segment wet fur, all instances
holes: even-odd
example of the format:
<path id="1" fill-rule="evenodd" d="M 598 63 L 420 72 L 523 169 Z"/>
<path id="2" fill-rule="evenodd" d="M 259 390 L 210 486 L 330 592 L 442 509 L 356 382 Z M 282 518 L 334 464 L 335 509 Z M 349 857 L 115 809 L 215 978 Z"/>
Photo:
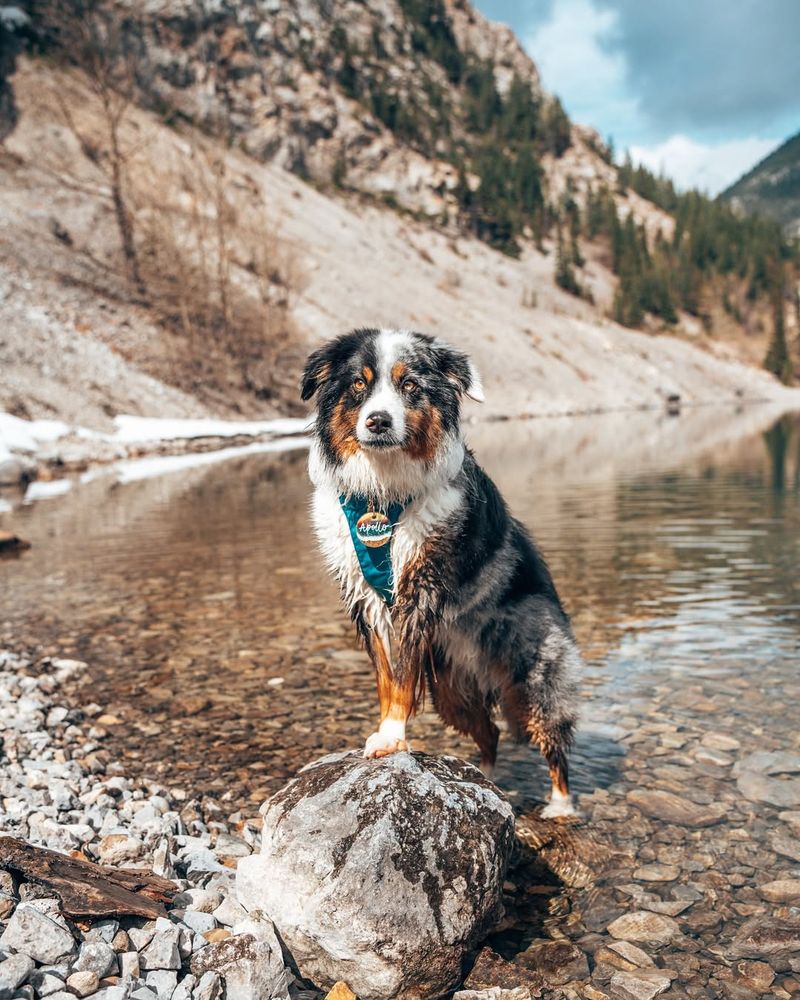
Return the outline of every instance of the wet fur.
<path id="1" fill-rule="evenodd" d="M 568 812 L 567 755 L 575 724 L 574 677 L 580 662 L 569 623 L 545 562 L 523 525 L 512 516 L 499 492 L 463 442 L 459 424 L 462 395 L 481 392 L 477 374 L 465 354 L 422 334 L 371 329 L 354 331 L 326 345 L 310 357 L 302 380 L 302 398 L 319 397 L 309 472 L 315 487 L 312 509 L 315 528 L 329 568 L 339 580 L 342 595 L 377 669 L 382 719 L 398 747 L 404 744 L 405 721 L 414 711 L 426 682 L 442 720 L 476 739 L 484 765 L 491 768 L 496 757 L 497 729 L 491 717 L 496 708 L 503 713 L 515 738 L 539 746 L 550 767 L 553 784 L 552 814 Z M 396 597 L 391 610 L 363 579 L 338 499 L 341 493 L 369 494 L 383 503 L 411 498 L 394 530 L 391 554 Z M 382 452 L 364 446 L 357 436 L 372 397 L 391 407 L 403 432 L 400 445 Z M 420 390 L 408 396 L 401 386 L 411 376 Z M 352 383 L 360 378 L 367 386 L 363 393 L 354 392 Z"/>

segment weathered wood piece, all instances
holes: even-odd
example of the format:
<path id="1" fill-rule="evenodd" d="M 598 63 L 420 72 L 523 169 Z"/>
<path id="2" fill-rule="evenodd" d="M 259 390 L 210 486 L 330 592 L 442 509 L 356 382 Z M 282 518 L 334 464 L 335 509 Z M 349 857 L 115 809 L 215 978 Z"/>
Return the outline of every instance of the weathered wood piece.
<path id="1" fill-rule="evenodd" d="M 151 919 L 166 915 L 164 903 L 169 902 L 177 891 L 175 885 L 168 880 L 144 870 L 111 868 L 35 846 L 13 837 L 0 837 L 0 868 L 13 872 L 25 879 L 51 888 L 60 898 L 64 914 L 73 918 L 101 918 L 129 915 L 139 916 Z"/>

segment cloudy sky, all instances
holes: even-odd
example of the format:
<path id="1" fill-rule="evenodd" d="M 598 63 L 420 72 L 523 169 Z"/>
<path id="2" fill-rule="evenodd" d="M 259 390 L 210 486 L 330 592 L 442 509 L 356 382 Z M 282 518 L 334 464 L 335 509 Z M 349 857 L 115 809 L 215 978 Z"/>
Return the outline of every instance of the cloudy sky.
<path id="1" fill-rule="evenodd" d="M 511 25 L 539 67 L 545 88 L 558 94 L 573 119 L 596 127 L 604 137 L 613 136 L 618 154 L 626 149 L 656 171 L 662 169 L 683 187 L 696 186 L 715 195 L 785 139 L 800 130 L 800 0 L 474 0 L 484 15 Z"/>

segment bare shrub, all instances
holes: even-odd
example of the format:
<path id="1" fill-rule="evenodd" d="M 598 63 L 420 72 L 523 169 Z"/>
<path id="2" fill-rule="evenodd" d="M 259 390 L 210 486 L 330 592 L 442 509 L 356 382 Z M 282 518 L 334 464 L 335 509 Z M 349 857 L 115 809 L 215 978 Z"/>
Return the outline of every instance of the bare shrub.
<path id="1" fill-rule="evenodd" d="M 35 20 L 45 27 L 47 40 L 53 51 L 63 62 L 80 68 L 101 110 L 105 141 L 100 149 L 95 138 L 81 126 L 64 95 L 58 90 L 56 97 L 62 117 L 77 139 L 85 156 L 105 175 L 108 182 L 127 278 L 140 295 L 145 291 L 139 263 L 135 234 L 135 217 L 129 202 L 129 160 L 133 151 L 123 138 L 124 127 L 134 99 L 138 40 L 143 32 L 137 4 L 131 4 L 124 17 L 92 0 L 32 0 Z"/>
<path id="2" fill-rule="evenodd" d="M 284 388 L 281 361 L 295 339 L 290 316 L 290 295 L 300 282 L 294 256 L 282 245 L 257 186 L 230 172 L 224 153 L 209 143 L 198 141 L 191 146 L 191 155 L 177 158 L 169 166 L 149 164 L 137 178 L 136 195 L 139 206 L 142 270 L 150 304 L 161 323 L 184 335 L 185 359 L 195 379 L 203 381 L 222 366 L 228 368 L 227 378 L 262 399 L 273 398 Z"/>

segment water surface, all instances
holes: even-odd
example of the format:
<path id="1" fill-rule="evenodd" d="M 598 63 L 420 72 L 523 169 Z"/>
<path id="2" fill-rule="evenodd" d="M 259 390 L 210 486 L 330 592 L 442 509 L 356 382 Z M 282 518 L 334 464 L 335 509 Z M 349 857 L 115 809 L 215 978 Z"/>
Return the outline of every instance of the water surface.
<path id="1" fill-rule="evenodd" d="M 761 882 L 800 873 L 800 851 L 780 848 L 797 839 L 800 814 L 744 798 L 733 769 L 757 750 L 800 751 L 797 705 L 800 694 L 800 421 L 791 415 L 776 421 L 764 410 L 703 409 L 672 418 L 646 413 L 480 425 L 469 428 L 469 440 L 519 516 L 532 528 L 550 564 L 586 658 L 581 697 L 582 722 L 571 770 L 588 823 L 572 842 L 535 818 L 547 781 L 544 765 L 530 749 L 502 744 L 497 780 L 514 801 L 543 857 L 555 845 L 540 882 L 509 900 L 509 929 L 495 944 L 511 953 L 541 931 L 542 918 L 555 936 L 567 935 L 589 952 L 607 923 L 627 907 L 671 901 L 679 889 L 699 896 L 679 918 L 701 966 L 684 965 L 680 982 L 715 997 L 728 967 L 717 954 L 749 915 L 772 912 L 758 893 Z M 253 455 L 163 476 L 119 483 L 113 472 L 0 515 L 0 527 L 12 527 L 34 544 L 20 560 L 0 562 L 0 641 L 78 658 L 88 661 L 93 683 L 79 695 L 124 720 L 108 732 L 107 745 L 131 769 L 247 816 L 310 758 L 360 744 L 376 723 L 374 681 L 311 540 L 304 450 L 275 455 Z M 638 789 L 669 791 L 699 805 L 725 803 L 724 821 L 699 830 L 640 814 L 628 797 Z M 474 748 L 425 712 L 411 727 L 416 746 L 475 758 Z M 635 877 L 638 865 L 676 865 L 681 874 L 661 881 Z M 779 780 L 800 781 L 790 768 Z"/>
<path id="2" fill-rule="evenodd" d="M 259 455 L 121 485 L 111 474 L 0 517 L 34 543 L 23 559 L 0 564 L 0 628 L 11 638 L 90 662 L 95 699 L 127 720 L 117 739 L 119 753 L 141 754 L 143 766 L 169 774 L 176 765 L 213 792 L 236 802 L 274 790 L 313 754 L 355 745 L 375 722 L 374 684 L 366 657 L 357 649 L 333 585 L 324 572 L 309 531 L 305 451 Z M 583 725 L 573 767 L 576 786 L 585 792 L 614 778 L 619 747 L 603 736 L 631 693 L 667 677 L 677 688 L 707 674 L 723 679 L 730 669 L 756 677 L 763 669 L 792 671 L 800 634 L 798 432 L 791 417 L 751 434 L 767 417 L 758 411 L 699 410 L 675 419 L 647 413 L 493 424 L 470 427 L 468 438 L 518 516 L 532 528 L 548 559 L 586 656 Z M 534 800 L 544 789 L 544 769 L 534 755 L 513 748 L 501 764 L 500 781 L 518 795 Z M 473 754 L 469 744 L 448 736 L 427 713 L 412 730 L 420 747 Z"/>

